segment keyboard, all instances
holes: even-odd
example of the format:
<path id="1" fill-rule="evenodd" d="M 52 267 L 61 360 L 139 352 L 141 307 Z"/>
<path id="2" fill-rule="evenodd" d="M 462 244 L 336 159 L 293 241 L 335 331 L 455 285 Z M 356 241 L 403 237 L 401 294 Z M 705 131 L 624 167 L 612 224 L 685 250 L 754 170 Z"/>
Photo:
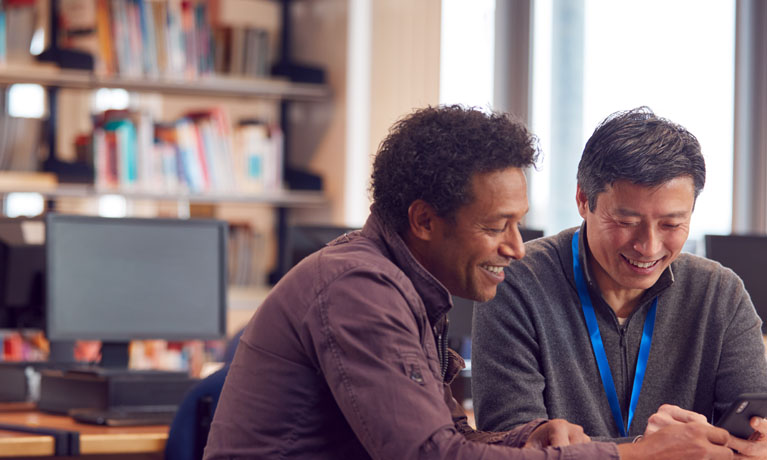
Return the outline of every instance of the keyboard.
<path id="1" fill-rule="evenodd" d="M 151 425 L 169 425 L 172 421 L 175 415 L 175 409 L 141 409 L 81 410 L 70 411 L 70 415 L 76 422 L 109 426 L 128 426 Z"/>

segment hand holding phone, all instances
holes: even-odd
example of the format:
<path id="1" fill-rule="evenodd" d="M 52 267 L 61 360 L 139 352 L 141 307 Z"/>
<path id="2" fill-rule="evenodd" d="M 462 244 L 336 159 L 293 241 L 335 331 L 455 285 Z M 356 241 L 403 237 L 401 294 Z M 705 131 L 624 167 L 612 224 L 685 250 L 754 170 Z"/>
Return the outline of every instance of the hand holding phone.
<path id="1" fill-rule="evenodd" d="M 728 409 L 715 425 L 725 429 L 732 435 L 744 439 L 748 439 L 754 431 L 750 424 L 750 420 L 754 417 L 767 417 L 767 393 L 750 393 L 741 395 L 732 402 Z"/>

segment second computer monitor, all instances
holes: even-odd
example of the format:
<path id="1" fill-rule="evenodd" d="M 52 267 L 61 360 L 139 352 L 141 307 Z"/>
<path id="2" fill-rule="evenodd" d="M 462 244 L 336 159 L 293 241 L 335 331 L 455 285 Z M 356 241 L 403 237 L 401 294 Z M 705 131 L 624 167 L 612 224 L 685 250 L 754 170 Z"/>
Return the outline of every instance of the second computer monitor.
<path id="1" fill-rule="evenodd" d="M 47 337 L 54 341 L 93 339 L 109 343 L 125 344 L 134 339 L 159 339 L 176 340 L 221 338 L 225 335 L 227 225 L 223 222 L 208 220 L 144 219 L 120 219 L 52 214 L 46 220 L 47 301 L 46 326 Z"/>
<path id="2" fill-rule="evenodd" d="M 705 235 L 705 241 L 706 257 L 719 262 L 723 265 L 733 270 L 743 281 L 757 312 L 763 321 L 767 321 L 767 279 L 764 261 L 767 257 L 767 235 Z M 767 333 L 767 324 L 763 324 L 763 332 Z"/>

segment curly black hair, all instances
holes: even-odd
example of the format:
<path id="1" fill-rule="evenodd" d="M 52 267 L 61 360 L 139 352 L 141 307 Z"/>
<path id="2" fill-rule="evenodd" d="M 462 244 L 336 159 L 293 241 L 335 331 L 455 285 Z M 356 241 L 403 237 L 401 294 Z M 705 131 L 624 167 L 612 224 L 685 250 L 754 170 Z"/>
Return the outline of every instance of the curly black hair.
<path id="1" fill-rule="evenodd" d="M 654 114 L 652 110 L 644 106 L 630 110 L 613 113 L 600 124 L 586 143 L 578 168 L 577 176 L 578 184 L 587 196 L 589 208 L 592 212 L 596 209 L 597 197 L 616 181 L 625 180 L 637 185 L 648 186 L 659 185 L 678 177 L 686 176 L 692 178 L 694 186 L 694 194 L 696 198 L 704 187 L 706 173 L 705 162 L 701 152 L 701 147 L 696 137 L 680 125 Z"/>
<path id="2" fill-rule="evenodd" d="M 481 110 L 457 105 L 421 108 L 396 122 L 380 146 L 373 165 L 371 188 L 375 210 L 401 235 L 408 226 L 408 207 L 419 198 L 432 205 L 441 217 L 452 218 L 458 208 L 473 201 L 471 179 L 476 173 L 486 173 L 506 169 L 510 167 L 523 168 L 535 165 L 539 152 L 537 138 L 530 133 L 522 122 L 504 113 L 487 113 Z"/>

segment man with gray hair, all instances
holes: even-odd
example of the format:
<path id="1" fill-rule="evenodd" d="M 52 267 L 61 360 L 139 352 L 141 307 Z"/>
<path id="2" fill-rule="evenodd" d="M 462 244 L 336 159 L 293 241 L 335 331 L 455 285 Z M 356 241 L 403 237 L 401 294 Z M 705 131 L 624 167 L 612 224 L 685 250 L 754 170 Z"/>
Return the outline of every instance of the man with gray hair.
<path id="1" fill-rule="evenodd" d="M 697 139 L 684 128 L 643 108 L 613 114 L 600 124 L 586 144 L 578 169 L 577 203 L 583 225 L 526 244 L 526 258 L 511 263 L 494 299 L 474 309 L 474 336 L 472 356 L 472 388 L 478 426 L 484 430 L 506 430 L 539 417 L 562 418 L 582 426 L 589 436 L 604 439 L 639 439 L 665 423 L 716 420 L 741 393 L 767 392 L 767 374 L 760 320 L 740 279 L 733 272 L 710 260 L 681 252 L 688 235 L 694 204 L 705 183 L 705 164 Z M 748 456 L 766 456 L 767 443 L 736 439 L 732 447 Z M 767 421 L 753 419 L 754 438 L 766 439 Z"/>

